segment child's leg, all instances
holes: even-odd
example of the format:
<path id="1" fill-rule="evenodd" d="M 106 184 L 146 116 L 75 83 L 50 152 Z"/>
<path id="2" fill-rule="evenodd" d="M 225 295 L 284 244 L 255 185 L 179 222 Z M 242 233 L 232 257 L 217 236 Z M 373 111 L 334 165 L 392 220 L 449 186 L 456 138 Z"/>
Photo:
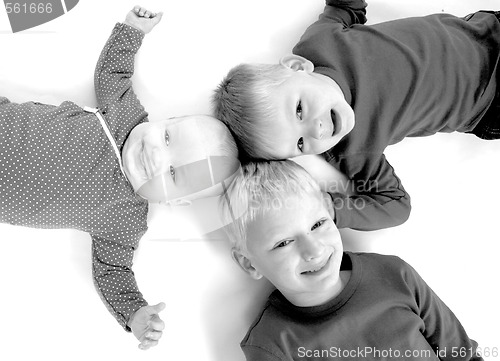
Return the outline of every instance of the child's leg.
<path id="1" fill-rule="evenodd" d="M 495 97 L 492 103 L 487 111 L 483 117 L 473 130 L 470 133 L 474 134 L 478 137 L 485 140 L 500 139 L 500 69 L 497 69 L 497 75 L 496 73 L 497 83 L 497 89 Z M 498 20 L 500 21 L 500 11 L 494 13 Z"/>
<path id="2" fill-rule="evenodd" d="M 500 139 L 500 89 L 498 89 L 495 98 L 487 111 L 483 117 L 473 130 L 469 132 L 480 138 L 487 140 Z M 500 88 L 500 84 L 496 86 Z M 498 79 L 500 82 L 500 75 Z"/>

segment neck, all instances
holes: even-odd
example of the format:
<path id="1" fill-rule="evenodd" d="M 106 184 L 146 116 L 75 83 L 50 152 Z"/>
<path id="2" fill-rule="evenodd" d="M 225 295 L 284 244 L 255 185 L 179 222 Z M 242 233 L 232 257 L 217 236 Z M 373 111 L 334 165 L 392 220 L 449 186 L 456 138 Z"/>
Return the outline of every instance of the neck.
<path id="1" fill-rule="evenodd" d="M 298 307 L 309 307 L 320 306 L 329 302 L 338 296 L 344 289 L 348 282 L 350 278 L 351 273 L 350 269 L 345 271 L 339 271 L 339 277 L 338 282 L 332 288 L 325 292 L 317 293 L 310 293 L 298 295 L 294 297 L 287 297 L 288 301 L 294 305 Z"/>

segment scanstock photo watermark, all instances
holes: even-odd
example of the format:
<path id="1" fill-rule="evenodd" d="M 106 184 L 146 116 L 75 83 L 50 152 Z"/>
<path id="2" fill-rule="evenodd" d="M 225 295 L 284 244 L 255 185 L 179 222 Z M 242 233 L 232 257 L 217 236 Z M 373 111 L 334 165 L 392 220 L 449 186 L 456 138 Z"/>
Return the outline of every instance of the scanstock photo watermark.
<path id="1" fill-rule="evenodd" d="M 8 17 L 12 32 L 15 33 L 30 29 L 53 20 L 65 14 L 75 7 L 78 4 L 79 0 L 60 0 L 46 1 L 42 0 L 38 1 L 34 0 L 29 1 L 21 0 L 18 1 L 4 0 L 4 4 Z"/>
<path id="2" fill-rule="evenodd" d="M 380 349 L 376 347 L 360 347 L 353 349 L 344 349 L 333 346 L 327 349 L 309 349 L 305 347 L 298 347 L 297 352 L 298 358 L 311 359 L 311 358 L 332 359 L 365 359 L 369 360 L 378 359 L 400 359 L 404 360 L 409 358 L 428 359 L 435 359 L 435 355 L 441 358 L 464 359 L 468 359 L 474 356 L 478 356 L 496 359 L 499 355 L 499 347 L 479 347 L 475 348 L 457 347 L 446 347 L 435 350 L 425 349 L 427 350 L 403 350 L 388 348 L 390 349 Z"/>

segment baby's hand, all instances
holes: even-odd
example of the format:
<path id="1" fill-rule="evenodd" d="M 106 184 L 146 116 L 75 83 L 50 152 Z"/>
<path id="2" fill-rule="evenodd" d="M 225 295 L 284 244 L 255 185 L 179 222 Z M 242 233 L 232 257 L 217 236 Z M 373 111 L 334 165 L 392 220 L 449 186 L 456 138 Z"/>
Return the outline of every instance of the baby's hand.
<path id="1" fill-rule="evenodd" d="M 128 325 L 131 329 L 135 337 L 140 341 L 139 348 L 145 350 L 157 345 L 160 338 L 161 338 L 164 327 L 164 323 L 157 314 L 165 308 L 165 303 L 160 303 L 154 306 L 143 306 L 134 313 L 128 323 Z"/>
<path id="2" fill-rule="evenodd" d="M 140 6 L 135 6 L 127 15 L 124 23 L 142 31 L 146 34 L 150 32 L 160 21 L 162 17 L 163 13 L 162 12 L 154 13 Z"/>

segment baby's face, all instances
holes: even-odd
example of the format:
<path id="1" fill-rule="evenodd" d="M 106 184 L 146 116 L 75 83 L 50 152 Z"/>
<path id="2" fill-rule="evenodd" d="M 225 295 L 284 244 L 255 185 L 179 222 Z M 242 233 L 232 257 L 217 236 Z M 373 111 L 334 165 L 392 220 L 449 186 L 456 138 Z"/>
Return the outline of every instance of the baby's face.
<path id="1" fill-rule="evenodd" d="M 309 306 L 322 304 L 327 301 L 341 289 L 339 274 L 343 251 L 343 247 L 340 234 L 329 213 L 322 199 L 321 194 L 314 193 L 306 197 L 292 196 L 283 204 L 261 217 L 250 223 L 247 232 L 247 257 L 258 273 L 268 279 L 289 301 L 298 306 Z"/>
<path id="2" fill-rule="evenodd" d="M 142 123 L 133 129 L 124 145 L 122 152 L 122 157 L 125 173 L 137 194 L 152 202 L 170 202 L 181 199 L 188 200 L 195 194 L 199 194 L 213 186 L 215 182 L 225 178 L 226 174 L 220 174 L 229 171 L 218 163 L 224 163 L 224 157 L 208 157 L 204 146 L 205 142 L 202 132 L 207 123 L 203 123 L 206 119 L 199 119 L 196 115 L 191 117 L 175 118 L 159 121 Z M 214 176 L 214 169 L 219 173 Z M 212 194 L 202 194 L 207 197 Z M 209 129 L 216 132 L 215 128 Z"/>
<path id="3" fill-rule="evenodd" d="M 346 100 L 339 86 L 330 78 L 320 74 L 304 70 L 297 71 L 291 70 L 293 74 L 282 83 L 270 97 L 277 111 L 277 116 L 270 121 L 270 133 L 276 145 L 273 149 L 273 154 L 267 155 L 275 159 L 284 159 L 306 154 L 320 154 L 336 145 L 343 137 L 351 131 L 354 126 L 354 112 Z"/>

